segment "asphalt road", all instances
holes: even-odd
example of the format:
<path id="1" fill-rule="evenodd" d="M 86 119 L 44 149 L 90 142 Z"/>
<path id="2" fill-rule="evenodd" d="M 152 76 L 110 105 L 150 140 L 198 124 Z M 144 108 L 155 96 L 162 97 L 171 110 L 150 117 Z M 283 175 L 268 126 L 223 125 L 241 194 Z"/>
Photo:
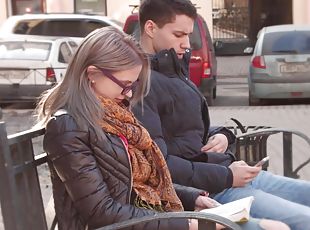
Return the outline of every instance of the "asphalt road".
<path id="1" fill-rule="evenodd" d="M 218 107 L 219 106 L 249 106 L 248 99 L 248 91 L 247 76 L 235 76 L 223 75 L 218 77 L 217 84 L 217 89 L 218 95 L 215 101 L 214 106 Z M 266 100 L 262 102 L 262 105 L 270 106 L 271 105 L 295 105 L 310 104 L 310 99 L 282 99 L 280 100 Z"/>
<path id="2" fill-rule="evenodd" d="M 265 102 L 265 104 L 260 106 L 248 106 L 248 89 L 246 76 L 230 76 L 227 75 L 218 77 L 218 85 L 217 87 L 218 95 L 215 101 L 215 105 L 210 107 L 211 125 L 230 126 L 235 124 L 229 118 L 236 118 L 245 125 L 262 125 L 280 128 L 291 129 L 303 132 L 305 134 L 310 137 L 310 104 L 309 100 L 274 100 Z M 282 140 L 280 135 L 276 135 L 268 140 L 268 153 L 271 157 L 269 170 L 278 174 L 282 175 Z M 293 139 L 294 167 L 295 167 L 310 157 L 310 146 L 301 139 L 294 137 Z M 310 180 L 310 165 L 308 165 L 299 173 L 302 179 Z"/>

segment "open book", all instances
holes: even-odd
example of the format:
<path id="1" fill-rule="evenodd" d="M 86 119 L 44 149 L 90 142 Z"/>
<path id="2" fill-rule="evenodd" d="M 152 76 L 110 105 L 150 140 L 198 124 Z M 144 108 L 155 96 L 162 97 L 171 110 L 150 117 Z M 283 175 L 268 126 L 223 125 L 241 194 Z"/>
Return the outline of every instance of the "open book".
<path id="1" fill-rule="evenodd" d="M 214 208 L 206 209 L 201 210 L 200 212 L 210 213 L 211 214 L 215 214 L 226 218 L 229 219 L 234 222 L 245 222 L 249 220 L 250 214 L 250 208 L 254 199 L 253 195 L 248 197 L 244 198 L 231 202 L 224 204 Z"/>

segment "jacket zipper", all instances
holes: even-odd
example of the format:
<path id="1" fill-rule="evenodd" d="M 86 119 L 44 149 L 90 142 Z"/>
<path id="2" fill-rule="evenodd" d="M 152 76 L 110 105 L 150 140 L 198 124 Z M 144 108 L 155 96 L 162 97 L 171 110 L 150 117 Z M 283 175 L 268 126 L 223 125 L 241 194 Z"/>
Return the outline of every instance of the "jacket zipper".
<path id="1" fill-rule="evenodd" d="M 205 98 L 204 97 L 198 89 L 193 86 L 189 83 L 189 77 L 188 77 L 183 73 L 181 69 L 180 68 L 177 72 L 178 75 L 181 80 L 187 85 L 197 94 L 198 94 L 203 101 L 203 102 L 201 103 L 206 104 Z M 205 143 L 210 130 L 205 130 L 203 138 L 203 142 Z M 203 119 L 204 114 L 202 114 L 202 117 L 204 125 L 205 127 L 204 117 Z M 208 113 L 209 115 L 209 110 Z M 206 129 L 206 127 L 204 128 Z"/>

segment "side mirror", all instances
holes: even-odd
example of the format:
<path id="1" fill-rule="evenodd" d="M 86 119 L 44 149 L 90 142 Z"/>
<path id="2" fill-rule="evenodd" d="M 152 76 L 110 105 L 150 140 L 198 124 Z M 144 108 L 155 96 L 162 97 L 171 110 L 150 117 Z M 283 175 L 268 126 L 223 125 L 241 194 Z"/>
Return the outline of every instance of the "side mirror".
<path id="1" fill-rule="evenodd" d="M 216 41 L 214 44 L 215 49 L 217 50 L 222 48 L 224 44 L 223 43 L 222 41 Z"/>
<path id="2" fill-rule="evenodd" d="M 244 49 L 243 53 L 246 54 L 252 54 L 254 50 L 253 47 L 248 47 Z"/>

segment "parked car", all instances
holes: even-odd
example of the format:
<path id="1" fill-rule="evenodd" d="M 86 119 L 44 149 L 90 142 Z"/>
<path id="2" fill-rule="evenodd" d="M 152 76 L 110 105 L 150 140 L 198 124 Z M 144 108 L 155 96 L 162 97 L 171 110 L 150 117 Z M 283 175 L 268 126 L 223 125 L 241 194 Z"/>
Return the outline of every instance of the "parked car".
<path id="1" fill-rule="evenodd" d="M 5 37 L 9 36 L 13 34 L 20 35 L 29 35 L 52 36 L 56 36 L 71 37 L 78 42 L 84 37 L 92 31 L 98 28 L 109 26 L 113 26 L 121 30 L 123 29 L 118 22 L 105 16 L 94 15 L 74 14 L 27 14 L 23 15 L 17 15 L 9 17 L 2 25 L 0 31 L 0 36 Z"/>
<path id="2" fill-rule="evenodd" d="M 192 54 L 190 62 L 190 78 L 196 85 L 200 90 L 202 94 L 206 97 L 209 105 L 213 105 L 216 94 L 217 67 L 217 63 L 215 55 L 211 37 L 206 23 L 204 19 L 199 15 L 195 21 L 193 33 L 190 36 L 190 42 L 192 50 Z M 129 16 L 126 20 L 123 31 L 127 33 L 132 35 L 139 40 L 140 34 L 138 14 L 134 13 Z"/>
<path id="3" fill-rule="evenodd" d="M 303 26 L 291 25 L 281 25 L 277 26 L 264 27 L 258 34 L 258 38 L 250 64 L 248 80 L 249 88 L 249 104 L 254 105 L 259 104 L 262 98 L 263 99 L 296 98 L 310 98 L 310 26 L 308 25 Z"/>
<path id="4" fill-rule="evenodd" d="M 60 81 L 64 75 L 69 61 L 73 53 L 78 46 L 76 42 L 69 38 L 52 38 L 48 39 L 36 36 L 32 38 L 28 37 L 24 39 L 18 38 L 9 38 L 0 40 L 0 103 L 7 103 L 23 101 L 35 101 L 42 92 L 52 87 L 55 83 Z"/>

